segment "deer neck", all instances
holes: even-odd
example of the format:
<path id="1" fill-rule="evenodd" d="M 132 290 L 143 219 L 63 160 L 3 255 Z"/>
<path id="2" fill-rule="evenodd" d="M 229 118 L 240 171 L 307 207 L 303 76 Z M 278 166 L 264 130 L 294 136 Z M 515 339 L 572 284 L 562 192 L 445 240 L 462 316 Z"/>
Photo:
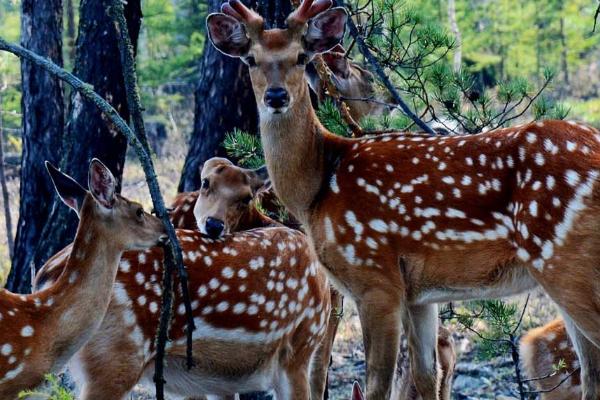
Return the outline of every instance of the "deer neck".
<path id="1" fill-rule="evenodd" d="M 110 300 L 119 262 L 123 249 L 114 242 L 105 227 L 95 221 L 92 215 L 82 210 L 82 215 L 69 259 L 63 272 L 54 285 L 43 291 L 35 294 L 38 302 L 50 306 L 43 311 L 45 323 L 56 326 L 55 333 L 49 346 L 55 358 L 55 368 L 60 368 L 90 339 L 102 322 Z M 93 203 L 87 205 L 93 207 Z"/>
<path id="2" fill-rule="evenodd" d="M 302 222 L 306 223 L 311 206 L 320 190 L 325 176 L 325 149 L 326 131 L 317 118 L 310 101 L 308 86 L 304 85 L 302 92 L 286 113 L 276 115 L 269 113 L 259 100 L 260 129 L 267 167 L 276 193 L 288 210 Z"/>

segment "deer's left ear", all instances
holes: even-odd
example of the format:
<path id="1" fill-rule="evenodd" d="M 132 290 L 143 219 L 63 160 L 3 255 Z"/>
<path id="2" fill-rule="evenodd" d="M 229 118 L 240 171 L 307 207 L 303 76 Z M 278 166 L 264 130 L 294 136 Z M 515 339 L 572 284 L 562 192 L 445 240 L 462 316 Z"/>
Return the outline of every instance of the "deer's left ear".
<path id="1" fill-rule="evenodd" d="M 344 36 L 346 23 L 348 16 L 347 11 L 342 7 L 337 7 L 325 11 L 319 14 L 308 22 L 308 28 L 303 38 L 303 43 L 306 50 L 311 53 L 322 53 L 331 49 L 341 42 Z"/>
<path id="2" fill-rule="evenodd" d="M 90 164 L 89 170 L 88 185 L 91 193 L 97 203 L 107 209 L 112 209 L 115 201 L 116 181 L 109 169 L 100 161 L 94 157 Z"/>
<path id="3" fill-rule="evenodd" d="M 261 167 L 253 170 L 245 170 L 246 174 L 249 178 L 252 189 L 253 194 L 255 195 L 261 192 L 267 191 L 271 188 L 271 184 L 266 165 Z"/>

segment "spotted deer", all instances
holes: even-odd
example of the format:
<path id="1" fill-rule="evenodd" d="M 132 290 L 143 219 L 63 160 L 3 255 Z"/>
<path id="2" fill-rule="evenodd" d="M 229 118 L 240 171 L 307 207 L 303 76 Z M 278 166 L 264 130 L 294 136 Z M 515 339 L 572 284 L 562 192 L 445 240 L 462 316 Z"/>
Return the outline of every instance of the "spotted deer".
<path id="1" fill-rule="evenodd" d="M 75 239 L 72 246 L 72 257 L 65 261 L 62 274 L 45 290 L 29 295 L 17 295 L 4 290 L 0 291 L 0 399 L 15 400 L 21 390 L 33 388 L 43 382 L 45 373 L 60 372 L 67 362 L 94 334 L 100 326 L 108 306 L 109 294 L 112 288 L 121 255 L 125 250 L 146 248 L 156 244 L 164 233 L 163 225 L 157 218 L 144 212 L 141 206 L 115 194 L 115 181 L 109 170 L 98 160 L 93 160 L 90 165 L 89 176 L 89 191 L 84 189 L 70 177 L 62 173 L 50 164 L 46 165 L 52 181 L 63 202 L 76 211 L 80 219 Z"/>
<path id="2" fill-rule="evenodd" d="M 579 371 L 579 361 L 576 353 L 568 336 L 564 322 L 559 318 L 539 328 L 528 331 L 521 339 L 520 346 L 521 355 L 527 376 L 532 379 L 531 383 L 537 390 L 541 391 L 541 400 L 565 400 L 581 398 L 581 377 Z M 595 363 L 596 374 L 600 373 L 600 363 Z"/>
<path id="3" fill-rule="evenodd" d="M 195 365 L 189 372 L 186 367 L 185 309 L 179 292 L 175 292 L 174 307 L 175 312 L 170 328 L 165 363 L 166 390 L 171 396 L 190 397 L 205 394 L 230 397 L 236 393 L 274 390 L 278 399 L 322 398 L 329 359 L 316 352 L 327 330 L 330 309 L 328 281 L 304 235 L 300 232 L 285 228 L 262 228 L 235 233 L 214 241 L 197 231 L 177 230 L 189 276 L 192 312 L 197 329 L 193 334 L 193 350 Z M 122 399 L 139 380 L 152 386 L 155 351 L 155 342 L 162 291 L 162 248 L 154 248 L 141 252 L 126 252 L 122 257 L 107 313 L 98 331 L 73 359 L 69 366 L 82 390 L 82 400 Z M 71 248 L 67 247 L 50 260 L 36 277 L 36 286 L 44 287 L 59 277 Z"/>
<path id="4" fill-rule="evenodd" d="M 341 96 L 346 99 L 364 99 L 366 100 L 345 100 L 352 118 L 358 122 L 364 117 L 369 115 L 374 116 L 383 114 L 387 109 L 381 102 L 377 102 L 377 96 L 375 91 L 374 78 L 373 74 L 356 63 L 349 60 L 346 56 L 346 50 L 338 43 L 334 48 L 323 54 L 323 59 L 332 73 L 332 77 L 333 83 Z M 315 69 L 312 65 L 307 65 L 306 74 L 306 78 L 311 88 L 316 94 L 319 101 L 323 100 L 325 95 L 322 83 Z M 376 101 L 366 101 L 368 98 Z"/>
<path id="5" fill-rule="evenodd" d="M 471 135 L 444 137 L 410 136 L 400 133 L 355 139 L 338 137 L 325 129 L 314 113 L 304 75 L 305 66 L 315 54 L 326 52 L 342 40 L 348 13 L 342 8 L 330 8 L 331 0 L 306 0 L 286 19 L 286 29 L 265 29 L 262 17 L 236 0 L 232 0 L 207 18 L 209 39 L 220 52 L 239 58 L 248 65 L 259 112 L 261 137 L 267 166 L 275 191 L 287 209 L 303 223 L 321 262 L 336 286 L 357 302 L 367 357 L 367 399 L 372 400 L 390 397 L 401 325 L 407 333 L 412 374 L 419 394 L 425 399 L 438 399 L 437 303 L 456 300 L 509 296 L 541 285 L 562 310 L 582 365 L 583 398 L 598 399 L 600 392 L 593 361 L 600 345 L 600 293 L 597 265 L 600 258 L 600 189 L 597 183 L 600 172 L 600 144 L 598 130 L 581 124 L 563 121 L 543 121 Z"/>
<path id="6" fill-rule="evenodd" d="M 177 229 L 198 229 L 203 233 L 215 239 L 229 233 L 261 227 L 283 226 L 258 210 L 255 203 L 258 196 L 269 188 L 270 184 L 265 166 L 254 170 L 237 167 L 230 161 L 224 158 L 214 157 L 205 162 L 201 171 L 201 187 L 198 191 L 181 193 L 176 197 L 171 206 L 170 217 Z"/>

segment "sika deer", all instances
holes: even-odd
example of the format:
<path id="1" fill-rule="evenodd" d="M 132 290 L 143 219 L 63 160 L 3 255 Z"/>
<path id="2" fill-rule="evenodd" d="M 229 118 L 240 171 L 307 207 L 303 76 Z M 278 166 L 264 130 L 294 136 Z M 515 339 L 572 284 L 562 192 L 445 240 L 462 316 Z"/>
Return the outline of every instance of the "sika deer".
<path id="1" fill-rule="evenodd" d="M 115 181 L 109 170 L 99 160 L 93 160 L 90 165 L 89 178 L 89 193 L 70 177 L 62 173 L 50 164 L 45 163 L 55 187 L 63 202 L 76 211 L 80 219 L 76 236 L 72 248 L 73 256 L 64 262 L 63 273 L 55 279 L 55 283 L 42 291 L 31 295 L 17 295 L 4 290 L 0 291 L 0 399 L 15 399 L 21 390 L 33 388 L 43 382 L 45 373 L 60 372 L 67 362 L 96 332 L 102 321 L 108 306 L 109 294 L 112 288 L 122 252 L 128 249 L 142 249 L 156 244 L 165 231 L 159 219 L 144 212 L 141 206 L 115 194 Z"/>
<path id="2" fill-rule="evenodd" d="M 223 158 L 214 157 L 206 161 L 202 167 L 201 176 L 202 187 L 198 191 L 179 194 L 173 202 L 170 216 L 176 228 L 185 229 L 197 229 L 215 239 L 229 233 L 261 227 L 283 226 L 262 213 L 255 206 L 255 199 L 261 192 L 267 190 L 270 185 L 265 167 L 254 170 L 246 169 L 235 166 L 231 161 Z"/>
<path id="3" fill-rule="evenodd" d="M 166 390 L 170 395 L 183 397 L 210 394 L 221 396 L 274 389 L 278 399 L 295 399 L 322 398 L 328 359 L 322 360 L 314 355 L 326 332 L 330 308 L 328 282 L 304 234 L 285 228 L 262 228 L 226 236 L 218 241 L 204 237 L 197 231 L 177 230 L 188 272 L 193 313 L 197 330 L 193 333 L 194 368 L 189 372 L 186 367 L 185 311 L 179 292 L 175 294 L 175 312 L 170 330 L 165 363 Z M 155 336 L 158 324 L 161 291 L 162 249 L 154 248 L 144 252 L 128 252 L 123 255 L 107 314 L 98 332 L 73 360 L 70 367 L 82 389 L 82 398 L 86 400 L 122 399 L 140 379 L 151 384 L 154 368 Z M 45 265 L 37 277 L 38 285 L 45 285 L 59 276 L 70 248 L 65 248 Z M 320 383 L 309 388 L 309 373 L 311 381 Z"/>
<path id="4" fill-rule="evenodd" d="M 540 400 L 567 400 L 581 398 L 581 379 L 579 371 L 579 361 L 567 334 L 563 320 L 557 319 L 542 327 L 530 330 L 521 340 L 520 348 L 524 366 L 527 376 L 531 379 L 535 379 L 531 382 L 537 390 L 542 391 Z M 600 359 L 589 367 L 595 369 L 595 374 L 600 374 Z M 561 360 L 564 364 L 564 368 L 554 369 L 561 364 Z"/>
<path id="5" fill-rule="evenodd" d="M 323 59 L 331 71 L 333 83 L 342 97 L 349 99 L 370 99 L 377 100 L 375 90 L 373 74 L 346 58 L 346 52 L 344 48 L 338 44 L 331 50 L 323 54 Z M 386 110 L 385 106 L 374 101 L 352 100 L 346 100 L 351 117 L 358 122 L 365 116 L 382 114 Z M 317 95 L 318 100 L 322 101 L 325 96 L 322 83 L 314 67 L 311 64 L 306 71 L 306 78 L 311 88 Z"/>
<path id="6" fill-rule="evenodd" d="M 328 132 L 318 120 L 312 108 L 303 70 L 314 54 L 326 52 L 342 40 L 348 13 L 342 8 L 329 9 L 331 0 L 306 0 L 286 19 L 286 28 L 265 30 L 262 17 L 236 0 L 229 1 L 219 13 L 207 16 L 210 41 L 223 53 L 242 59 L 249 67 L 260 116 L 260 128 L 266 162 L 275 191 L 288 210 L 304 224 L 321 261 L 337 287 L 357 302 L 363 331 L 367 361 L 367 396 L 369 400 L 389 398 L 402 321 L 408 338 L 412 373 L 418 392 L 425 399 L 438 399 L 439 390 L 436 343 L 437 303 L 455 300 L 509 296 L 541 285 L 564 312 L 571 337 L 576 342 L 582 364 L 585 399 L 600 399 L 600 386 L 588 363 L 600 347 L 600 274 L 597 265 L 600 260 L 600 187 L 596 184 L 600 175 L 600 143 L 597 130 L 573 122 L 545 121 L 468 136 L 433 137 L 392 134 L 356 139 L 341 138 Z"/>

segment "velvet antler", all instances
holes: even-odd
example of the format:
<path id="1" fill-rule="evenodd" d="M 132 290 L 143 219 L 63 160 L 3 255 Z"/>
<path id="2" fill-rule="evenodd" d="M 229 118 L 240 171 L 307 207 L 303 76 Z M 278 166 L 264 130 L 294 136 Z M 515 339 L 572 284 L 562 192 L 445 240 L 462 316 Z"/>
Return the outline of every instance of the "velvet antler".
<path id="1" fill-rule="evenodd" d="M 332 0 L 303 0 L 299 7 L 293 12 L 289 15 L 286 21 L 287 25 L 291 28 L 301 27 L 311 18 L 328 9 L 333 5 Z"/>
<path id="2" fill-rule="evenodd" d="M 222 12 L 244 23 L 247 29 L 259 32 L 264 29 L 264 19 L 257 13 L 251 9 L 247 7 L 239 0 L 230 0 L 222 4 L 221 9 Z"/>

